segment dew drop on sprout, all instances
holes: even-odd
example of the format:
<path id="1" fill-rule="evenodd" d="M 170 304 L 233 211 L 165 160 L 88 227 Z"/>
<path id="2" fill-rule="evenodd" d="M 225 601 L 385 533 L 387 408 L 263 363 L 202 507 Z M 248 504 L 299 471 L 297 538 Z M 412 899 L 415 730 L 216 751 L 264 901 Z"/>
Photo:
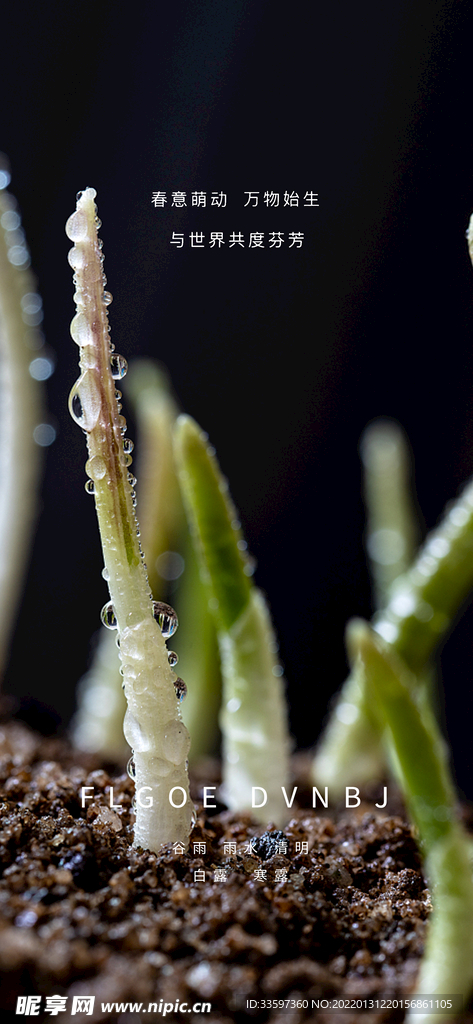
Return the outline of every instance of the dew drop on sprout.
<path id="1" fill-rule="evenodd" d="M 93 430 L 98 420 L 101 409 L 101 397 L 96 375 L 93 370 L 87 369 L 74 384 L 69 396 L 69 412 L 77 424 L 87 433 Z"/>
<path id="2" fill-rule="evenodd" d="M 88 479 L 85 484 L 84 486 L 86 493 L 93 495 L 95 494 L 95 484 L 93 480 L 92 479 Z"/>
<path id="3" fill-rule="evenodd" d="M 85 267 L 87 259 L 86 252 L 84 246 L 76 245 L 68 252 L 68 261 L 71 267 L 75 270 L 79 270 Z"/>
<path id="4" fill-rule="evenodd" d="M 109 629 L 117 629 L 118 625 L 113 605 L 114 604 L 110 601 L 104 605 L 101 611 L 100 615 L 102 623 Z"/>
<path id="5" fill-rule="evenodd" d="M 104 291 L 103 298 L 104 304 L 108 306 L 109 305 L 110 305 L 113 300 L 113 296 L 112 295 L 109 291 Z"/>
<path id="6" fill-rule="evenodd" d="M 117 353 L 113 353 L 110 360 L 112 378 L 116 380 L 122 379 L 126 375 L 128 367 L 127 360 L 122 356 Z"/>
<path id="7" fill-rule="evenodd" d="M 174 609 L 169 605 L 163 602 L 153 601 L 153 614 L 160 627 L 164 639 L 170 638 L 176 631 L 178 627 L 178 618 Z"/>
<path id="8" fill-rule="evenodd" d="M 174 686 L 177 698 L 179 702 L 183 701 L 187 694 L 187 686 L 183 679 L 178 676 L 174 682 Z"/>
<path id="9" fill-rule="evenodd" d="M 179 660 L 179 657 L 177 653 L 173 651 L 168 651 L 168 662 L 171 668 L 174 668 L 177 664 Z"/>
<path id="10" fill-rule="evenodd" d="M 68 218 L 66 225 L 66 234 L 70 240 L 75 242 L 84 240 L 87 236 L 87 219 L 85 213 L 82 211 L 77 211 Z"/>
<path id="11" fill-rule="evenodd" d="M 125 454 L 129 454 L 133 451 L 134 447 L 134 444 L 132 440 L 128 438 L 126 438 L 123 442 L 123 450 Z"/>
<path id="12" fill-rule="evenodd" d="M 78 425 L 80 425 L 83 417 L 83 411 L 81 401 L 75 385 L 71 392 L 69 396 L 69 410 L 72 417 Z"/>
<path id="13" fill-rule="evenodd" d="M 129 776 L 132 780 L 136 780 L 136 770 L 133 755 L 128 759 L 127 768 L 127 772 Z"/>
<path id="14" fill-rule="evenodd" d="M 93 480 L 100 480 L 104 478 L 106 474 L 106 466 L 105 462 L 101 456 L 96 455 L 88 459 L 85 467 L 87 475 Z"/>
<path id="15" fill-rule="evenodd" d="M 94 339 L 93 332 L 89 323 L 86 317 L 83 313 L 77 313 L 71 322 L 70 329 L 71 336 L 78 346 L 84 346 L 91 345 Z"/>

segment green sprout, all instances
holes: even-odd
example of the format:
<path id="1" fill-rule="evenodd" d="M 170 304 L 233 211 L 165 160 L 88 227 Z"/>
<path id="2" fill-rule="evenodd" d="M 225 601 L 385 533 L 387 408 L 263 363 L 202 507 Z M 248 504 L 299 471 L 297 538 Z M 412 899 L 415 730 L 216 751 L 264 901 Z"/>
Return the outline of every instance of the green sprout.
<path id="1" fill-rule="evenodd" d="M 71 335 L 80 348 L 80 376 L 70 393 L 69 406 L 72 417 L 85 433 L 89 457 L 85 467 L 90 480 L 86 487 L 94 493 L 107 579 L 111 599 L 101 612 L 104 625 L 117 629 L 123 673 L 123 686 L 127 703 L 124 728 L 126 738 L 131 747 L 137 794 L 134 844 L 156 851 L 165 843 L 179 841 L 187 846 L 192 816 L 187 774 L 187 758 L 190 742 L 188 732 L 181 719 L 175 686 L 177 678 L 170 665 L 165 641 L 175 630 L 177 620 L 172 610 L 153 601 L 144 564 L 134 508 L 133 476 L 130 470 L 132 443 L 125 438 L 126 422 L 119 409 L 115 389 L 127 368 L 125 359 L 116 353 L 110 343 L 107 307 L 111 298 L 105 290 L 94 189 L 88 188 L 78 196 L 76 212 L 67 221 L 66 232 L 75 245 L 69 254 L 69 261 L 74 270 L 76 313 L 71 325 Z"/>
<path id="2" fill-rule="evenodd" d="M 359 677 L 363 677 L 369 696 L 375 703 L 386 730 L 390 746 L 395 756 L 399 778 L 409 811 L 416 826 L 424 852 L 426 871 L 434 894 L 434 909 L 429 929 L 426 949 L 416 987 L 419 994 L 461 994 L 465 1000 L 469 997 L 473 984 L 473 888 L 469 841 L 456 816 L 456 795 L 449 769 L 445 743 L 429 707 L 418 699 L 416 680 L 392 648 L 362 620 L 354 620 L 347 629 L 347 644 L 353 666 Z M 438 1019 L 438 1014 L 422 1014 L 423 1024 L 431 1024 Z M 414 1014 L 411 1020 L 418 1020 L 420 1015 Z"/>
<path id="3" fill-rule="evenodd" d="M 223 739 L 223 790 L 228 807 L 236 810 L 249 805 L 253 787 L 259 787 L 256 804 L 257 816 L 263 822 L 285 823 L 284 807 L 281 803 L 281 787 L 287 786 L 289 773 L 289 739 L 280 667 L 276 655 L 277 647 L 265 599 L 251 581 L 252 570 L 236 511 L 229 496 L 227 483 L 223 477 L 207 437 L 189 416 L 181 416 L 176 423 L 175 448 L 183 493 L 209 593 L 209 606 L 214 616 L 221 656 L 223 695 L 220 721 Z M 263 804 L 265 792 L 268 800 Z"/>
<path id="4" fill-rule="evenodd" d="M 373 617 L 375 631 L 387 641 L 412 672 L 416 688 L 426 693 L 426 680 L 434 653 L 453 625 L 455 618 L 473 586 L 473 483 L 469 482 L 455 503 L 449 506 L 439 526 L 430 533 L 407 572 L 396 578 L 389 589 L 389 599 L 384 609 Z M 317 749 L 313 767 L 314 778 L 323 776 L 340 793 L 345 785 L 345 771 L 350 762 L 367 780 L 369 769 L 379 764 L 379 722 L 361 681 L 353 672 L 344 684 Z"/>

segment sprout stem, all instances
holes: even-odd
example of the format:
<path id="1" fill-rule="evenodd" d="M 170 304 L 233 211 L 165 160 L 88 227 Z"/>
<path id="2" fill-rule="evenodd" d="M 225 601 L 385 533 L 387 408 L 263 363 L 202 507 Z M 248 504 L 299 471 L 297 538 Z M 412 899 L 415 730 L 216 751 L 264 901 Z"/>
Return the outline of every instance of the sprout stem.
<path id="1" fill-rule="evenodd" d="M 456 796 L 449 769 L 446 746 L 430 710 L 418 695 L 410 672 L 398 657 L 366 623 L 356 619 L 347 628 L 347 643 L 352 663 L 358 662 L 357 670 L 363 672 L 369 695 L 376 703 L 387 730 L 389 741 L 396 758 L 400 781 L 410 813 L 417 827 L 426 857 L 426 868 L 434 893 L 434 910 L 417 985 L 418 994 L 460 994 L 467 1000 L 473 987 L 473 887 L 469 857 L 469 841 L 455 814 Z M 437 1014 L 420 1014 L 415 1013 L 409 1020 L 432 1024 L 439 1019 Z"/>
<path id="2" fill-rule="evenodd" d="M 190 740 L 180 716 L 174 685 L 176 677 L 169 665 L 164 638 L 153 613 L 153 604 L 139 541 L 133 503 L 134 496 L 128 468 L 131 463 L 130 446 L 122 438 L 127 423 L 119 414 L 114 383 L 126 373 L 126 361 L 110 347 L 107 308 L 110 298 L 104 289 L 100 243 L 97 236 L 96 191 L 89 188 L 78 195 L 77 210 L 67 221 L 66 232 L 75 244 L 68 257 L 75 274 L 77 312 L 71 324 L 71 335 L 79 346 L 81 375 L 71 391 L 69 406 L 72 416 L 86 434 L 89 458 L 85 468 L 92 482 L 111 601 L 108 613 L 109 624 L 117 626 L 123 672 L 123 684 L 128 707 L 125 718 L 125 735 L 132 748 L 137 791 L 134 843 L 157 852 L 162 844 L 179 841 L 187 845 L 192 813 L 189 797 L 186 763 Z M 177 786 L 174 803 L 182 802 L 182 807 L 173 806 L 170 795 Z"/>
<path id="3" fill-rule="evenodd" d="M 254 587 L 250 579 L 252 568 L 245 553 L 246 545 L 242 538 L 235 509 L 230 499 L 227 486 L 206 436 L 189 416 L 180 416 L 176 426 L 175 447 L 183 493 L 210 597 L 209 606 L 215 619 L 222 664 L 223 702 L 220 720 L 223 737 L 223 760 L 224 796 L 230 808 L 235 810 L 250 806 L 252 787 L 261 787 L 267 791 L 267 803 L 256 813 L 261 821 L 283 824 L 286 817 L 281 788 L 287 785 L 289 770 L 289 744 L 283 688 L 275 653 L 277 649 L 268 610 L 261 592 Z"/>
<path id="4" fill-rule="evenodd" d="M 412 671 L 412 681 L 417 690 L 425 690 L 429 660 L 450 629 L 455 617 L 473 585 L 473 485 L 470 481 L 456 502 L 450 506 L 440 525 L 429 535 L 409 570 L 395 580 L 390 589 L 390 598 L 385 609 L 373 618 L 374 630 L 384 638 Z M 372 710 L 368 711 L 361 686 L 349 677 L 340 693 L 317 750 L 313 767 L 314 777 L 323 778 L 341 791 L 347 782 L 344 773 L 348 764 L 348 754 L 355 760 L 359 750 L 365 758 L 370 728 L 376 725 Z"/>

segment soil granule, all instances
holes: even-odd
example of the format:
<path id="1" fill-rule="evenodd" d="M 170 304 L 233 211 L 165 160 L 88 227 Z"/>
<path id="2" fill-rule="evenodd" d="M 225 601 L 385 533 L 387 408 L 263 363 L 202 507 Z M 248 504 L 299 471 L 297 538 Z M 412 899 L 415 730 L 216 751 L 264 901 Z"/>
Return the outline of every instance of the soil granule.
<path id="1" fill-rule="evenodd" d="M 402 1021 L 403 1011 L 326 1011 L 312 1007 L 312 1001 L 323 998 L 386 998 L 409 994 L 414 986 L 431 905 L 415 840 L 403 815 L 389 815 L 368 805 L 337 815 L 299 805 L 285 829 L 259 827 L 249 816 L 203 811 L 197 800 L 197 817 L 188 853 L 181 854 L 168 846 L 158 855 L 132 848 L 133 783 L 126 773 L 109 773 L 58 740 L 43 740 L 16 722 L 0 727 L 0 951 L 2 1020 L 14 1019 L 18 996 L 41 996 L 37 1020 L 108 1021 L 126 1024 L 163 1020 L 158 1003 L 188 1002 L 188 1013 L 167 1012 L 166 1020 L 227 1024 L 249 1020 L 257 1022 L 342 1021 Z M 102 1003 L 143 1003 L 143 1009 L 102 1010 Z M 56 1015 L 44 1012 L 51 996 L 68 997 Z M 78 1012 L 80 1007 L 74 997 L 95 996 L 93 1013 Z M 94 801 L 82 809 L 80 787 L 94 787 Z M 204 1014 L 189 1010 L 197 1001 L 211 1002 L 211 1011 Z M 214 767 L 206 765 L 205 783 L 212 784 Z M 197 799 L 200 782 L 195 778 L 193 797 Z M 110 808 L 110 786 L 114 802 L 121 810 Z M 147 1010 L 152 1001 L 159 1010 Z"/>

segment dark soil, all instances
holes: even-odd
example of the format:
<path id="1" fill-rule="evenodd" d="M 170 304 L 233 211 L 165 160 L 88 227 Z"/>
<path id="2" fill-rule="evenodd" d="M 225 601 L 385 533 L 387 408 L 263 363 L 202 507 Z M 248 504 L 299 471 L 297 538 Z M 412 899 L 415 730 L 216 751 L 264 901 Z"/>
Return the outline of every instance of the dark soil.
<path id="1" fill-rule="evenodd" d="M 3 1020 L 16 1019 L 17 996 L 41 996 L 38 1020 L 52 1020 L 50 996 L 68 996 L 55 1018 L 61 1021 L 114 1021 L 124 1024 L 164 1020 L 158 1003 L 211 1002 L 210 1013 L 167 1011 L 166 1020 L 227 1024 L 246 1021 L 298 1023 L 309 1019 L 343 1024 L 403 1020 L 403 1011 L 329 1013 L 311 1006 L 319 998 L 386 998 L 409 994 L 415 982 L 430 904 L 415 841 L 406 820 L 364 805 L 356 812 L 321 814 L 300 806 L 283 832 L 225 811 L 199 813 L 188 854 L 179 855 L 169 846 L 159 855 L 132 848 L 133 784 L 126 773 L 109 774 L 59 741 L 41 739 L 17 723 L 0 728 L 1 821 L 0 826 L 0 965 L 3 975 L 0 1003 Z M 73 996 L 96 996 L 92 1015 L 73 1011 Z M 144 1010 L 102 1010 L 101 1003 L 143 1003 Z M 85 811 L 80 805 L 80 787 L 94 786 L 95 798 Z M 212 784 L 211 765 L 200 780 Z M 123 805 L 119 812 L 110 808 L 110 785 L 114 803 Z M 193 852 L 198 843 L 205 843 L 206 853 Z M 215 876 L 217 869 L 225 869 L 225 881 Z M 157 1002 L 158 1011 L 148 1010 L 148 1002 Z M 205 882 L 193 874 L 205 871 Z"/>

